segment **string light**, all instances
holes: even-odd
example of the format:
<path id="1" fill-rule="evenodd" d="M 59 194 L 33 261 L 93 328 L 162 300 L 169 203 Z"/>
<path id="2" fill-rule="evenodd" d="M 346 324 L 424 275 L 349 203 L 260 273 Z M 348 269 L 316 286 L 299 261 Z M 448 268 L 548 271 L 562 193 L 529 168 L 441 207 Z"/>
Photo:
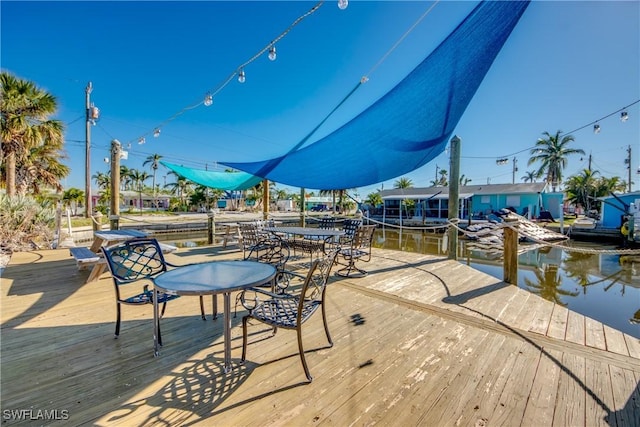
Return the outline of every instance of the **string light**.
<path id="1" fill-rule="evenodd" d="M 593 127 L 593 131 L 595 134 L 599 134 L 601 130 L 600 125 L 596 124 Z"/>
<path id="2" fill-rule="evenodd" d="M 211 94 L 207 94 L 205 97 L 204 101 L 204 105 L 207 106 L 207 107 L 212 105 L 213 103 L 213 97 Z"/>
<path id="3" fill-rule="evenodd" d="M 569 132 L 564 132 L 559 136 L 569 135 L 593 125 L 594 133 L 598 133 L 600 128 L 598 124 L 599 122 L 616 114 L 620 112 L 620 120 L 624 122 L 628 119 L 628 114 L 625 114 L 628 108 L 636 104 L 640 103 L 640 99 L 639 99 L 626 106 L 623 107 L 605 116 L 584 125 Z M 598 130 L 596 130 L 596 125 L 598 125 Z"/>
<path id="4" fill-rule="evenodd" d="M 325 0 L 320 0 L 310 9 L 295 20 L 281 33 L 267 45 L 247 61 L 235 69 L 222 83 L 218 85 L 216 89 L 209 92 L 207 96 L 201 101 L 195 104 L 185 107 L 161 123 L 156 129 L 158 129 L 164 125 L 174 120 L 187 111 L 195 108 L 203 104 L 206 106 L 212 106 L 213 98 L 231 82 L 237 73 L 239 82 L 244 82 L 246 78 L 243 71 L 244 67 L 251 63 L 266 52 L 269 52 L 269 59 L 275 60 L 271 58 L 271 51 L 273 48 L 273 53 L 275 57 L 275 44 L 282 39 L 296 26 L 303 20 L 317 11 L 321 7 Z M 207 103 L 210 98 L 211 104 Z M 345 0 L 345 4 L 349 2 Z M 239 74 L 237 70 L 240 70 Z"/>
<path id="5" fill-rule="evenodd" d="M 348 0 L 338 0 L 338 2 L 337 4 L 339 9 L 343 10 L 347 8 L 348 6 Z"/>
<path id="6" fill-rule="evenodd" d="M 139 138 L 138 143 L 139 144 L 141 145 L 145 143 L 146 142 L 144 137 L 140 137 L 142 138 Z"/>
<path id="7" fill-rule="evenodd" d="M 269 51 L 268 56 L 269 60 L 274 61 L 276 60 L 276 49 L 275 45 L 272 45 L 269 49 Z"/>
<path id="8" fill-rule="evenodd" d="M 153 133 L 153 135 L 156 139 L 157 138 L 160 136 L 161 130 L 158 128 L 156 128 Z"/>

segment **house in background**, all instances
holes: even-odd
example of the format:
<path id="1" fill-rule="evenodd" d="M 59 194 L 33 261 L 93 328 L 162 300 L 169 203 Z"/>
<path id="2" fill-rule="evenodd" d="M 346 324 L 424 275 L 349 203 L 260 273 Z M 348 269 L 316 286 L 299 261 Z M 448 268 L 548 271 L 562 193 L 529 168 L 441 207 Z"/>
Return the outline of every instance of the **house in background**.
<path id="1" fill-rule="evenodd" d="M 600 225 L 605 228 L 611 228 L 620 229 L 630 213 L 630 207 L 633 202 L 633 207 L 637 207 L 640 202 L 640 191 L 635 192 L 618 194 L 600 198 L 602 202 L 600 213 Z"/>
<path id="2" fill-rule="evenodd" d="M 547 183 L 519 183 L 517 184 L 492 184 L 459 186 L 459 219 L 486 219 L 487 215 L 505 208 L 513 210 L 517 213 L 532 219 L 539 218 L 542 211 L 546 217 L 548 212 L 554 219 L 563 216 L 563 192 L 550 192 Z M 426 222 L 444 222 L 448 219 L 449 195 L 449 187 L 426 187 L 420 188 L 394 189 L 381 191 L 383 208 L 370 211 L 370 216 L 380 217 L 394 221 L 400 220 L 400 213 L 402 205 L 402 220 Z M 403 201 L 412 200 L 408 204 L 408 210 Z"/>

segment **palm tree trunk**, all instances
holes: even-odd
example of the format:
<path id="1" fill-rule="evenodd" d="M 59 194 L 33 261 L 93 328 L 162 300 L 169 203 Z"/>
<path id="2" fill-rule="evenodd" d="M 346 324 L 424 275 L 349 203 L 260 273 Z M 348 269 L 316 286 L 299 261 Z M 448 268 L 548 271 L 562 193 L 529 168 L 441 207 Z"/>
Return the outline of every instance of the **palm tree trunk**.
<path id="1" fill-rule="evenodd" d="M 156 192 L 156 171 L 154 168 L 153 175 L 153 198 L 154 198 L 153 202 L 156 212 L 158 209 L 157 197 Z"/>
<path id="2" fill-rule="evenodd" d="M 15 154 L 12 150 L 6 156 L 6 192 L 7 196 L 15 196 L 16 190 L 16 175 L 15 177 L 16 169 L 16 163 Z"/>

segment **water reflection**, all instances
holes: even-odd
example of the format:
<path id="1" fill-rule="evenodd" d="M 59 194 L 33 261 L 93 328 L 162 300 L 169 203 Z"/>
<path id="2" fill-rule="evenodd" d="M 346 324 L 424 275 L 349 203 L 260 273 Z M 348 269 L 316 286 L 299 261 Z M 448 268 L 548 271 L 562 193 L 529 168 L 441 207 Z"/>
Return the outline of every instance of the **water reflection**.
<path id="1" fill-rule="evenodd" d="M 640 338 L 640 258 L 635 260 L 604 252 L 594 253 L 573 252 L 556 247 L 541 247 L 522 253 L 519 257 L 518 286 L 541 297 L 579 313 L 592 318 L 635 337 Z M 374 247 L 443 256 L 447 256 L 446 235 L 428 232 L 391 229 L 378 229 L 374 241 Z M 503 269 L 500 251 L 487 252 L 479 250 L 467 241 L 461 240 L 458 247 L 458 257 L 460 261 L 499 279 L 503 279 Z M 611 250 L 615 247 L 573 241 L 570 246 L 590 249 L 594 251 Z"/>
<path id="2" fill-rule="evenodd" d="M 562 282 L 563 278 L 557 265 L 546 265 L 542 268 L 538 268 L 534 270 L 535 278 L 536 280 L 534 281 L 526 277 L 524 279 L 524 284 L 529 291 L 547 300 L 566 307 L 568 304 L 562 300 L 561 296 L 570 296 L 575 297 L 580 293 L 576 291 L 569 291 L 562 288 Z"/>

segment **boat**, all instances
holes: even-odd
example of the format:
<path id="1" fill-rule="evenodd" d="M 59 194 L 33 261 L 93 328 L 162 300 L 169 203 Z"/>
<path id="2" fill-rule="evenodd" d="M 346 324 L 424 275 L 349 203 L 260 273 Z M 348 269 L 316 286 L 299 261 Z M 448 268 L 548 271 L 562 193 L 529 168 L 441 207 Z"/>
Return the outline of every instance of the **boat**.
<path id="1" fill-rule="evenodd" d="M 573 223 L 570 227 L 571 231 L 576 230 L 594 230 L 597 226 L 597 220 L 590 217 L 580 216 L 575 219 Z"/>

